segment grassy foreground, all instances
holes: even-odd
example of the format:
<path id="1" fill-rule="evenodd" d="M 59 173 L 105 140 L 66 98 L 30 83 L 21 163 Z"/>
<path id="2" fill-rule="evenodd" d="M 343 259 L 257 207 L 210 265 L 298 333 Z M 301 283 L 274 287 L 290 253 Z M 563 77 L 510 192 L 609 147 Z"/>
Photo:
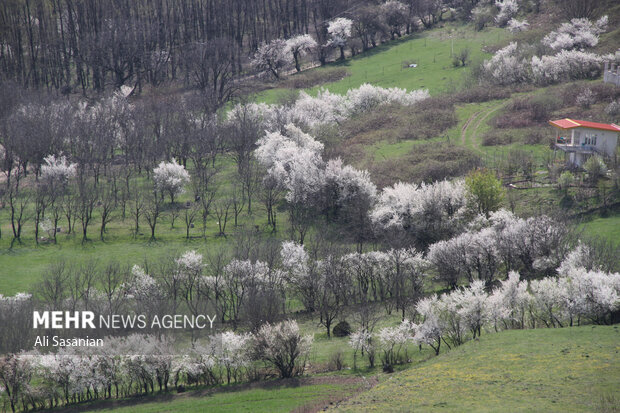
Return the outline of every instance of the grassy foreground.
<path id="1" fill-rule="evenodd" d="M 516 330 L 484 335 L 477 341 L 473 341 L 418 366 L 395 375 L 340 407 L 341 411 L 357 411 L 398 412 L 402 411 L 445 412 L 576 412 L 614 411 L 612 405 L 620 402 L 617 395 L 612 396 L 620 387 L 620 326 L 585 326 L 559 329 Z"/>
<path id="2" fill-rule="evenodd" d="M 78 406 L 61 410 L 63 412 L 94 411 L 99 412 L 138 413 L 183 412 L 266 412 L 313 411 L 353 394 L 360 386 L 360 380 L 346 380 L 341 383 L 330 380 L 301 380 L 276 381 L 266 383 L 255 388 L 248 388 L 248 386 L 235 386 L 215 392 L 203 391 L 196 391 L 180 394 L 170 394 L 162 396 L 152 396 L 152 402 L 143 398 L 129 399 L 110 404 L 100 403 Z"/>

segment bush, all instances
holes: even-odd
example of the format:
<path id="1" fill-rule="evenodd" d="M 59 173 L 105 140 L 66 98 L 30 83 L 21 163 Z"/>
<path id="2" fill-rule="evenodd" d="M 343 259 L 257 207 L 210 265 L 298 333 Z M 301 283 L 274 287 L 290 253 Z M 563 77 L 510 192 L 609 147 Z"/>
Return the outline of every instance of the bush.
<path id="1" fill-rule="evenodd" d="M 559 189 L 566 191 L 567 191 L 569 187 L 573 184 L 574 180 L 574 175 L 569 171 L 565 171 L 559 176 L 558 181 L 558 185 Z"/>
<path id="2" fill-rule="evenodd" d="M 454 97 L 457 102 L 470 103 L 486 102 L 490 100 L 503 99 L 510 97 L 510 91 L 506 88 L 495 86 L 476 86 L 456 93 Z"/>
<path id="3" fill-rule="evenodd" d="M 496 130 L 493 130 L 486 133 L 482 136 L 482 146 L 496 146 L 507 145 L 513 143 L 514 138 L 512 133 L 505 132 L 501 132 Z"/>
<path id="4" fill-rule="evenodd" d="M 307 357 L 309 353 L 312 341 L 312 336 L 301 336 L 297 322 L 293 320 L 288 320 L 275 325 L 267 324 L 263 325 L 260 329 L 254 336 L 252 349 L 255 360 L 262 360 L 270 364 L 278 371 L 281 378 L 288 378 L 303 373 Z"/>
<path id="5" fill-rule="evenodd" d="M 591 105 L 595 103 L 596 99 L 596 98 L 592 90 L 588 89 L 584 89 L 577 97 L 576 100 L 576 104 L 580 107 L 584 109 L 588 109 Z"/>
<path id="6" fill-rule="evenodd" d="M 394 159 L 388 159 L 372 166 L 370 173 L 376 177 L 378 187 L 390 185 L 398 181 L 417 182 L 415 183 L 439 181 L 448 178 L 462 176 L 481 164 L 481 160 L 478 154 L 470 149 L 447 143 L 423 143 L 415 145 L 407 155 Z"/>
<path id="7" fill-rule="evenodd" d="M 463 48 L 465 49 L 461 49 L 458 53 L 453 56 L 453 60 L 452 63 L 454 67 L 462 66 L 466 66 L 469 61 L 470 52 L 469 48 Z"/>
<path id="8" fill-rule="evenodd" d="M 559 100 L 554 96 L 547 95 L 543 96 L 539 96 L 514 99 L 504 112 L 495 119 L 495 126 L 498 128 L 520 128 L 539 125 L 548 121 L 552 112 L 560 106 Z"/>
<path id="9" fill-rule="evenodd" d="M 587 173 L 590 180 L 594 182 L 597 182 L 599 178 L 606 174 L 607 168 L 605 164 L 601 158 L 597 156 L 592 156 L 584 163 L 584 168 Z"/>
<path id="10" fill-rule="evenodd" d="M 614 101 L 607 105 L 605 109 L 605 113 L 612 118 L 618 116 L 620 113 L 620 101 Z"/>
<path id="11" fill-rule="evenodd" d="M 301 89 L 305 89 L 324 84 L 340 80 L 350 75 L 349 71 L 346 68 L 340 67 L 330 68 L 315 70 L 309 70 L 293 75 L 281 82 L 279 86 L 286 88 Z"/>
<path id="12" fill-rule="evenodd" d="M 343 320 L 334 326 L 332 332 L 335 337 L 345 337 L 350 335 L 351 333 L 351 327 L 348 322 Z"/>
<path id="13" fill-rule="evenodd" d="M 330 356 L 330 359 L 328 363 L 328 370 L 331 371 L 340 371 L 346 368 L 342 351 L 338 350 Z"/>
<path id="14" fill-rule="evenodd" d="M 498 209 L 504 194 L 504 190 L 500 182 L 491 171 L 483 170 L 477 170 L 469 174 L 466 179 L 466 183 L 471 204 L 478 213 L 483 214 L 488 218 L 492 212 Z"/>

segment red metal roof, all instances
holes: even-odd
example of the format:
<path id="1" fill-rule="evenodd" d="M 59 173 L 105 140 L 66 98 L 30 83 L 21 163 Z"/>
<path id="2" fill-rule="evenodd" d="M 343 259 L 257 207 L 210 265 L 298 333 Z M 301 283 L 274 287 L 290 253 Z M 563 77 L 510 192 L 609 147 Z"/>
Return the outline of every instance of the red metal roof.
<path id="1" fill-rule="evenodd" d="M 620 132 L 620 126 L 613 124 L 606 124 L 581 120 L 577 120 L 565 118 L 566 119 L 562 119 L 553 121 L 549 121 L 550 124 L 561 129 L 569 129 L 581 127 L 617 132 Z"/>

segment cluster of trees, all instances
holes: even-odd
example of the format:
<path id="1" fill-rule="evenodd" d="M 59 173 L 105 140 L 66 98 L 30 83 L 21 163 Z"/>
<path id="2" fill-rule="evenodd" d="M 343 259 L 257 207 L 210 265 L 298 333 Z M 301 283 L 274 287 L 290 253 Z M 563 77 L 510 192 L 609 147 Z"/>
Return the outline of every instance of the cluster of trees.
<path id="1" fill-rule="evenodd" d="M 580 245 L 558 269 L 560 276 L 528 281 L 522 280 L 517 272 L 512 271 L 504 282 L 490 292 L 481 280 L 474 281 L 468 286 L 439 296 L 435 295 L 421 299 L 416 304 L 413 313 L 415 323 L 406 319 L 397 327 L 387 327 L 375 334 L 367 329 L 360 329 L 351 335 L 350 344 L 356 354 L 360 352 L 368 357 L 369 363 L 373 367 L 378 351 L 384 367 L 403 362 L 403 349 L 405 361 L 407 345 L 429 345 L 438 355 L 443 342 L 448 348 L 460 345 L 470 337 L 474 339 L 484 331 L 497 331 L 505 329 L 517 329 L 543 327 L 551 328 L 578 325 L 585 322 L 600 324 L 610 324 L 617 321 L 620 298 L 620 273 L 603 272 L 600 268 L 586 269 L 580 263 L 589 261 L 589 250 Z"/>
<path id="2" fill-rule="evenodd" d="M 66 347 L 53 354 L 41 354 L 36 352 L 13 354 L 0 357 L 0 389 L 6 393 L 6 399 L 12 411 L 58 407 L 93 400 L 125 397 L 168 390 L 169 385 L 181 389 L 188 385 L 214 385 L 255 379 L 275 371 L 280 377 L 287 378 L 303 373 L 313 337 L 301 335 L 296 321 L 284 321 L 277 324 L 264 324 L 255 334 L 243 334 L 228 332 L 215 335 L 183 351 L 182 356 L 173 340 L 166 337 L 134 334 L 122 337 L 106 337 L 104 347 Z"/>
<path id="3" fill-rule="evenodd" d="M 98 274 L 93 265 L 70 271 L 63 267 L 52 268 L 38 291 L 40 301 L 51 308 L 63 304 L 75 309 L 86 308 L 104 313 L 126 310 L 154 314 L 167 310 L 178 313 L 204 313 L 206 303 L 213 300 L 223 319 L 236 327 L 243 319 L 254 333 L 226 332 L 207 341 L 195 337 L 185 356 L 176 356 L 178 349 L 171 337 L 139 336 L 107 337 L 104 349 L 67 349 L 51 355 L 8 354 L 0 361 L 0 379 L 12 406 L 39 408 L 100 398 L 118 397 L 167 389 L 169 385 L 214 384 L 248 379 L 260 375 L 256 362 L 263 362 L 284 378 L 302 373 L 312 339 L 301 335 L 295 322 L 273 322 L 283 316 L 284 303 L 296 297 L 330 332 L 334 321 L 344 316 L 344 309 L 356 306 L 368 310 L 372 301 L 380 303 L 389 314 L 394 309 L 402 311 L 403 322 L 399 326 L 385 328 L 375 334 L 376 317 L 369 310 L 358 313 L 360 328 L 349 337 L 355 354 L 359 352 L 374 366 L 376 356 L 387 366 L 402 362 L 402 350 L 412 343 L 430 346 L 438 354 L 443 342 L 448 348 L 462 344 L 470 334 L 474 339 L 483 332 L 512 328 L 561 327 L 588 322 L 606 324 L 614 322 L 620 300 L 620 277 L 614 252 L 581 242 L 567 249 L 549 277 L 523 280 L 514 269 L 523 269 L 524 265 L 500 264 L 509 272 L 507 278 L 494 288 L 489 287 L 488 273 L 477 267 L 466 277 L 468 285 L 437 296 L 424 297 L 423 283 L 434 271 L 440 278 L 444 272 L 436 250 L 448 247 L 443 242 L 432 246 L 427 257 L 411 249 L 336 254 L 334 246 L 325 247 L 322 254 L 288 240 L 280 246 L 264 245 L 259 253 L 255 240 L 241 240 L 235 250 L 263 256 L 265 261 L 235 258 L 226 263 L 224 255 L 211 256 L 206 266 L 201 255 L 191 251 L 159 265 L 148 264 L 158 275 L 150 276 L 138 265 L 124 272 L 114 265 Z M 513 237 L 503 235 L 509 246 L 497 248 L 523 261 L 525 249 L 540 255 L 528 259 L 535 269 L 541 266 L 535 262 L 546 261 L 541 273 L 549 272 L 551 257 L 557 258 L 560 248 L 541 247 L 537 237 L 549 227 L 542 239 L 558 238 L 557 224 L 544 219 L 539 222 L 516 219 L 503 210 L 490 216 L 492 226 L 475 233 L 466 233 L 450 240 L 446 244 L 462 243 L 460 238 L 480 236 L 486 231 L 516 233 Z M 27 294 L 0 298 L 4 341 L 18 339 L 19 321 L 27 323 L 32 312 L 33 298 Z M 466 241 L 443 256 L 457 259 L 470 254 L 471 245 L 480 241 Z M 459 264 L 468 265 L 479 259 L 479 255 L 470 261 L 466 258 Z M 36 376 L 36 386 L 27 385 Z M 455 267 L 454 272 L 468 271 Z"/>
<path id="4" fill-rule="evenodd" d="M 484 62 L 479 73 L 479 79 L 483 82 L 505 85 L 524 83 L 551 84 L 563 81 L 594 78 L 600 75 L 603 61 L 612 61 L 616 58 L 612 55 L 604 56 L 583 50 L 598 45 L 599 35 L 606 31 L 608 19 L 606 15 L 598 20 L 594 22 L 586 18 L 573 19 L 568 23 L 563 23 L 558 30 L 550 32 L 537 47 L 539 51 L 535 53 L 534 48 L 513 42 L 496 52 L 492 58 Z"/>
<path id="5" fill-rule="evenodd" d="M 103 91 L 111 83 L 115 88 L 127 84 L 139 87 L 148 83 L 156 86 L 170 79 L 189 82 L 194 75 L 198 75 L 197 83 L 219 83 L 221 74 L 225 77 L 241 72 L 249 54 L 263 42 L 278 38 L 287 38 L 299 34 L 323 31 L 325 23 L 334 17 L 351 9 L 352 5 L 347 1 L 301 0 L 254 2 L 250 1 L 188 0 L 168 4 L 145 1 L 124 1 L 111 8 L 104 1 L 94 0 L 75 2 L 58 0 L 48 3 L 27 1 L 4 2 L 0 16 L 0 25 L 6 28 L 0 34 L 0 67 L 4 76 L 14 79 L 25 85 L 54 87 L 68 92 L 74 89 Z"/>
<path id="6" fill-rule="evenodd" d="M 300 129 L 315 130 L 386 104 L 414 105 L 428 97 L 428 92 L 362 85 L 342 96 L 323 91 L 316 98 L 305 94 L 289 105 L 237 104 L 224 119 L 209 114 L 210 103 L 195 95 L 129 102 L 126 89 L 91 104 L 80 102 L 74 105 L 67 101 L 35 102 L 27 98 L 4 113 L 0 138 L 3 150 L 1 168 L 7 179 L 0 194 L 9 212 L 13 242 L 21 242 L 24 227 L 32 221 L 36 243 L 43 239 L 56 243 L 59 229 L 69 235 L 79 231 L 83 241 L 88 240 L 88 231 L 98 220 L 100 238 L 104 239 L 108 224 L 116 219 L 131 220 L 134 235 L 140 234 L 140 225 L 146 221 L 153 239 L 163 216 L 169 216 L 173 225 L 176 218 L 180 217 L 188 239 L 195 223 L 202 220 L 202 236 L 210 217 L 216 217 L 220 235 L 225 235 L 228 222 L 232 220 L 237 227 L 239 215 L 244 211 L 251 216 L 253 201 L 262 201 L 267 211 L 267 223 L 276 231 L 276 212 L 285 192 L 292 216 L 302 200 L 320 193 L 315 206 L 327 215 L 348 219 L 344 211 L 348 205 L 370 208 L 376 191 L 366 173 L 344 165 L 338 160 L 322 161 L 322 145 Z M 232 189 L 220 179 L 224 159 L 232 159 L 236 165 Z M 299 140 L 301 136 L 312 145 L 313 154 L 296 155 L 290 151 L 300 150 L 283 142 Z M 175 202 L 184 190 L 190 190 L 194 200 L 183 206 Z M 358 210 L 357 219 L 367 220 L 365 210 Z M 316 180 L 310 189 L 301 189 L 311 178 Z M 305 234 L 307 225 L 304 218 L 298 229 Z M 316 174 L 304 172 L 313 162 Z M 308 207 L 296 215 L 308 216 Z M 269 171 L 262 183 L 263 168 Z M 164 195 L 170 196 L 167 204 Z"/>
<path id="7" fill-rule="evenodd" d="M 0 32 L 0 69 L 4 77 L 15 80 L 26 86 L 55 88 L 69 94 L 72 90 L 89 90 L 102 91 L 111 84 L 115 89 L 127 84 L 140 91 L 146 83 L 157 87 L 170 79 L 192 84 L 211 94 L 218 94 L 218 85 L 227 83 L 243 72 L 255 50 L 257 67 L 269 71 L 277 77 L 280 63 L 293 59 L 300 71 L 300 55 L 311 50 L 323 65 L 332 49 L 339 49 L 343 59 L 345 47 L 349 47 L 353 53 L 373 47 L 383 40 L 414 31 L 418 20 L 426 27 L 430 27 L 442 19 L 450 7 L 462 9 L 475 2 L 414 0 L 405 2 L 304 0 L 268 1 L 259 4 L 251 1 L 187 0 L 173 4 L 126 1 L 111 9 L 99 0 L 89 0 L 76 3 L 58 0 L 48 3 L 33 3 L 29 0 L 3 3 L 0 24 L 6 29 Z"/>

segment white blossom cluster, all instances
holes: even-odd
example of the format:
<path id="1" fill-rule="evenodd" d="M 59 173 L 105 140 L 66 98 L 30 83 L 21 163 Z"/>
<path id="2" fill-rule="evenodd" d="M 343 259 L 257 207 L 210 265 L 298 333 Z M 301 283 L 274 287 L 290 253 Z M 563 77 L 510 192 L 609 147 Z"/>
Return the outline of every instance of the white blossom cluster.
<path id="1" fill-rule="evenodd" d="M 573 19 L 569 22 L 562 23 L 558 29 L 549 33 L 542 41 L 543 45 L 547 46 L 554 50 L 561 50 L 580 49 L 597 46 L 599 39 L 599 35 L 607 30 L 608 16 L 604 16 L 594 22 L 586 18 L 577 18 Z"/>
<path id="2" fill-rule="evenodd" d="M 457 232 L 466 211 L 466 190 L 464 182 L 460 180 L 449 181 L 445 180 L 429 184 L 418 185 L 399 182 L 390 187 L 384 188 L 374 208 L 370 213 L 371 220 L 382 229 L 415 232 L 430 225 L 435 227 L 433 231 L 437 233 L 451 229 Z"/>
<path id="3" fill-rule="evenodd" d="M 268 72 L 275 76 L 276 78 L 280 76 L 282 70 L 290 66 L 293 61 L 293 57 L 291 54 L 286 41 L 282 39 L 275 39 L 261 45 L 256 52 L 251 62 L 251 66 L 257 70 L 263 72 Z"/>
<path id="4" fill-rule="evenodd" d="M 162 161 L 153 171 L 153 178 L 157 189 L 163 192 L 167 192 L 174 196 L 183 193 L 185 185 L 189 183 L 190 179 L 190 176 L 184 166 L 177 163 L 177 162 L 174 158 L 171 163 Z"/>
<path id="5" fill-rule="evenodd" d="M 317 47 L 316 41 L 308 34 L 303 34 L 292 37 L 286 40 L 285 53 L 292 54 L 293 56 L 298 55 L 304 54 Z"/>
<path id="6" fill-rule="evenodd" d="M 271 132 L 259 140 L 255 155 L 259 162 L 267 168 L 268 174 L 276 180 L 287 192 L 286 198 L 290 202 L 304 202 L 321 189 L 324 181 L 324 162 L 321 154 L 323 145 L 297 127 L 289 123 L 285 128 L 285 134 L 278 132 Z"/>
<path id="7" fill-rule="evenodd" d="M 327 45 L 337 47 L 342 47 L 346 46 L 347 40 L 351 36 L 351 32 L 353 23 L 350 19 L 340 17 L 333 20 L 329 22 L 327 30 L 330 37 Z"/>
<path id="8" fill-rule="evenodd" d="M 259 140 L 255 155 L 259 162 L 267 168 L 268 175 L 287 191 L 286 198 L 289 203 L 310 203 L 318 199 L 317 195 L 326 188 L 335 194 L 335 201 L 340 206 L 344 206 L 362 198 L 373 203 L 376 193 L 376 188 L 371 181 L 368 173 L 342 164 L 341 159 L 335 159 L 325 162 L 322 157 L 323 144 L 319 142 L 296 126 L 289 124 L 284 127 L 284 133 L 277 131 L 268 133 Z"/>
<path id="9" fill-rule="evenodd" d="M 555 83 L 559 81 L 592 78 L 600 74 L 602 64 L 607 57 L 588 52 L 573 50 L 563 50 L 552 56 L 543 56 L 539 58 L 533 55 L 531 63 L 532 78 L 535 83 L 542 84 L 546 84 Z"/>
<path id="10" fill-rule="evenodd" d="M 527 31 L 529 27 L 529 24 L 526 19 L 522 20 L 518 20 L 513 18 L 508 21 L 507 28 L 510 31 L 514 33 L 520 32 Z"/>
<path id="11" fill-rule="evenodd" d="M 512 41 L 509 45 L 497 51 L 491 59 L 484 61 L 483 66 L 485 73 L 485 78 L 496 84 L 502 85 L 506 85 L 524 82 L 527 80 L 527 61 L 521 57 L 518 48 L 518 44 Z"/>
<path id="12" fill-rule="evenodd" d="M 495 4 L 499 11 L 495 18 L 496 24 L 501 27 L 505 26 L 518 12 L 518 4 L 517 0 L 496 0 Z"/>
<path id="13" fill-rule="evenodd" d="M 49 155 L 44 158 L 44 162 L 41 167 L 41 174 L 43 179 L 61 183 L 65 183 L 76 175 L 77 164 L 68 162 L 65 156 L 56 157 L 55 155 Z"/>
<path id="14" fill-rule="evenodd" d="M 485 329 L 496 331 L 511 328 L 560 327 L 589 320 L 601 323 L 606 321 L 612 312 L 620 308 L 620 274 L 575 267 L 571 263 L 564 263 L 559 277 L 549 277 L 528 282 L 520 280 L 519 274 L 514 271 L 491 292 L 486 293 L 484 282 L 476 280 L 468 286 L 440 296 L 436 295 L 421 299 L 416 306 L 419 323 L 404 320 L 398 327 L 385 327 L 377 335 L 388 363 L 398 362 L 400 350 L 410 343 L 430 345 L 438 355 L 442 341 L 451 345 L 461 345 L 471 332 L 475 338 Z M 360 329 L 350 337 L 350 345 L 357 352 L 372 342 L 372 335 Z"/>
<path id="15" fill-rule="evenodd" d="M 430 246 L 427 258 L 436 268 L 439 280 L 450 286 L 456 286 L 459 280 L 467 280 L 471 282 L 477 279 L 489 283 L 493 281 L 499 268 L 527 268 L 528 272 L 536 271 L 549 274 L 560 264 L 562 257 L 562 241 L 567 229 L 545 216 L 533 217 L 526 219 L 518 218 L 508 211 L 500 210 L 491 214 L 490 219 L 479 218 L 470 224 L 471 229 L 450 239 L 440 241 Z"/>
<path id="16" fill-rule="evenodd" d="M 54 353 L 42 354 L 36 351 L 28 353 L 12 354 L 0 358 L 0 377 L 8 384 L 13 400 L 28 399 L 38 403 L 44 403 L 52 397 L 68 405 L 83 399 L 86 394 L 104 398 L 119 397 L 165 390 L 170 386 L 203 384 L 210 385 L 246 380 L 251 362 L 255 360 L 263 360 L 277 369 L 289 369 L 280 372 L 285 378 L 302 372 L 313 340 L 310 336 L 302 336 L 296 321 L 286 321 L 274 325 L 266 324 L 255 334 L 226 331 L 194 344 L 191 348 L 182 348 L 182 343 L 176 343 L 164 336 L 134 334 L 121 337 L 106 337 L 104 347 L 65 347 Z"/>
<path id="17" fill-rule="evenodd" d="M 332 93 L 325 89 L 318 91 L 317 96 L 312 96 L 302 90 L 298 98 L 292 106 L 288 107 L 277 105 L 270 105 L 262 103 L 252 103 L 244 106 L 236 105 L 228 114 L 228 121 L 234 121 L 242 111 L 246 111 L 245 115 L 250 117 L 266 131 L 273 131 L 279 129 L 282 124 L 291 123 L 312 128 L 328 124 L 339 123 L 356 114 L 369 111 L 381 105 L 392 104 L 399 104 L 407 106 L 413 105 L 429 97 L 428 90 L 417 90 L 409 92 L 404 89 L 395 87 L 391 88 L 384 88 L 368 84 L 364 84 L 356 89 L 350 89 L 345 96 Z"/>
<path id="18" fill-rule="evenodd" d="M 487 79 L 496 84 L 504 85 L 531 82 L 539 84 L 547 84 L 556 83 L 561 81 L 594 78 L 600 74 L 603 62 L 611 57 L 577 50 L 562 50 L 554 55 L 533 56 L 530 61 L 521 56 L 517 43 L 513 42 L 504 48 L 499 50 L 490 60 L 486 60 L 483 64 Z"/>

